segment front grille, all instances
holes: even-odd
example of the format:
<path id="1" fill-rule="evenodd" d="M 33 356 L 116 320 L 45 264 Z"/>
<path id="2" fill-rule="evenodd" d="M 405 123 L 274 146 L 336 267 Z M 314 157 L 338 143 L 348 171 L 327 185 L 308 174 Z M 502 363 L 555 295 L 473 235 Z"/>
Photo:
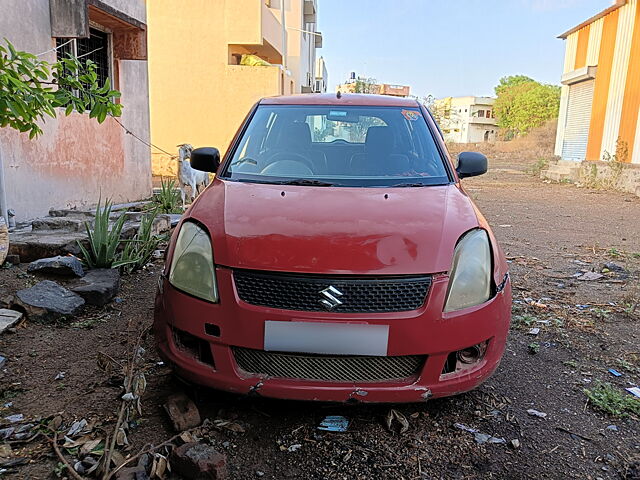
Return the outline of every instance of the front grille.
<path id="1" fill-rule="evenodd" d="M 417 376 L 423 367 L 426 357 L 421 355 L 380 357 L 374 356 L 337 356 L 271 352 L 236 347 L 232 347 L 233 352 L 236 362 L 241 369 L 249 373 L 268 375 L 272 377 L 341 382 L 379 382 L 405 380 Z"/>
<path id="2" fill-rule="evenodd" d="M 261 272 L 242 270 L 234 270 L 234 280 L 240 299 L 249 304 L 281 309 L 303 311 L 326 311 L 327 309 L 321 302 L 324 298 L 321 292 L 331 286 L 343 294 L 337 297 L 342 303 L 329 310 L 336 312 L 349 313 L 377 313 L 406 311 L 418 309 L 424 304 L 431 282 L 431 276 L 393 277 L 363 277 L 353 278 L 342 276 L 300 275 L 284 273 Z"/>

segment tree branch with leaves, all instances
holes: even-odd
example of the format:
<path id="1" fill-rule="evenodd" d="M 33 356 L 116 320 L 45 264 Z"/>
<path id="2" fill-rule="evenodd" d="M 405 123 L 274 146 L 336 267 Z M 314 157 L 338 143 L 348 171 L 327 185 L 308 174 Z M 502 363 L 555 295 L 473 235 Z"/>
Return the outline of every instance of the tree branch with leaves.
<path id="1" fill-rule="evenodd" d="M 121 96 L 119 91 L 112 89 L 108 78 L 101 86 L 98 78 L 96 64 L 89 59 L 83 60 L 69 55 L 53 63 L 41 60 L 37 56 L 27 52 L 17 50 L 6 38 L 6 46 L 0 45 L 0 128 L 8 127 L 23 132 L 28 132 L 31 139 L 43 133 L 38 123 L 47 117 L 56 118 L 59 109 L 63 109 L 65 116 L 75 111 L 79 113 L 89 112 L 89 118 L 95 118 L 100 124 L 110 115 L 116 117 L 121 115 L 122 105 L 114 101 Z"/>

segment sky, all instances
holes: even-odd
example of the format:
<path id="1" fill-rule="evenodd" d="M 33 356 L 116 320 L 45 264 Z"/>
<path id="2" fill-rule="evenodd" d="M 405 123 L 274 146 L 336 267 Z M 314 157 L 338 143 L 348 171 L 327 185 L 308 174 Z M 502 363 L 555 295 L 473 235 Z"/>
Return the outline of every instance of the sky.
<path id="1" fill-rule="evenodd" d="M 318 31 L 323 32 L 323 48 L 317 52 L 325 58 L 329 74 L 328 91 L 335 91 L 335 86 L 348 78 L 349 72 L 354 71 L 360 76 L 374 78 L 380 83 L 411 85 L 412 94 L 422 97 L 432 94 L 436 97 L 475 95 L 492 95 L 494 87 L 502 76 L 524 74 L 541 82 L 559 84 L 564 56 L 564 41 L 556 37 L 611 5 L 611 0 L 318 0 Z"/>

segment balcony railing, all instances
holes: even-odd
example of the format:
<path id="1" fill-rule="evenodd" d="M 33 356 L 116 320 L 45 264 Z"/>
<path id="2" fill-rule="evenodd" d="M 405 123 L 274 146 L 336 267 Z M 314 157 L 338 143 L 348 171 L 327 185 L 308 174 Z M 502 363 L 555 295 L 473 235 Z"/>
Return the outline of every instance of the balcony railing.
<path id="1" fill-rule="evenodd" d="M 469 119 L 469 123 L 483 124 L 490 125 L 495 125 L 497 124 L 497 120 L 496 118 L 476 117 L 472 117 Z"/>
<path id="2" fill-rule="evenodd" d="M 317 23 L 317 4 L 316 0 L 304 0 L 303 5 L 304 23 Z"/>
<path id="3" fill-rule="evenodd" d="M 226 81 L 228 81 L 238 93 L 235 98 L 245 100 L 247 105 L 237 107 L 243 111 L 248 111 L 252 104 L 263 97 L 278 95 L 282 93 L 282 71 L 279 65 L 269 66 L 259 66 L 227 65 L 225 72 Z"/>
<path id="4" fill-rule="evenodd" d="M 282 26 L 278 19 L 263 0 L 235 0 L 231 2 L 225 2 L 225 23 L 227 31 L 227 43 L 241 45 L 264 45 L 265 41 L 281 54 L 283 49 L 282 40 Z"/>

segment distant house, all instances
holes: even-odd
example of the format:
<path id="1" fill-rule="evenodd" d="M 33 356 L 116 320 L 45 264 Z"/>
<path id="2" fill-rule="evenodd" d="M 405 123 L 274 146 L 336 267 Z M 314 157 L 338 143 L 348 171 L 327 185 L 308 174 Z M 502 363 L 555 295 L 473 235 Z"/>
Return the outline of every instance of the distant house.
<path id="1" fill-rule="evenodd" d="M 452 97 L 436 100 L 433 106 L 434 113 L 443 132 L 446 141 L 454 143 L 478 143 L 496 140 L 498 127 L 493 108 L 496 98 L 486 97 L 465 96 L 467 97 Z"/>
<path id="2" fill-rule="evenodd" d="M 406 97 L 410 96 L 410 86 L 390 84 L 376 84 L 378 83 L 368 85 L 369 92 L 366 93 L 402 97 Z M 345 93 L 356 93 L 358 82 L 362 81 L 362 78 L 357 78 L 355 72 L 351 72 L 350 77 L 346 82 L 337 86 L 336 92 Z"/>
<path id="3" fill-rule="evenodd" d="M 567 161 L 595 161 L 608 159 L 618 151 L 618 160 L 640 164 L 640 2 L 636 0 L 617 0 L 613 5 L 558 37 L 566 40 L 566 50 L 562 80 L 562 91 L 555 154 Z"/>
<path id="4" fill-rule="evenodd" d="M 47 118 L 42 125 L 43 133 L 38 139 L 29 140 L 28 133 L 20 133 L 7 127 L 0 129 L 0 166 L 3 170 L 7 206 L 15 211 L 18 222 L 46 215 L 50 208 L 68 208 L 94 206 L 99 199 L 109 197 L 116 203 L 142 199 L 151 195 L 151 177 L 149 152 L 149 123 L 145 0 L 22 0 L 2 2 L 0 18 L 0 38 L 5 37 L 18 49 L 37 54 L 38 58 L 51 62 L 67 52 L 95 62 L 100 80 L 110 79 L 111 85 L 122 92 L 123 114 L 119 121 L 127 130 L 112 117 L 99 124 L 87 114 L 72 113 L 68 118 L 60 111 L 56 119 Z M 144 141 L 137 140 L 130 132 Z"/>

